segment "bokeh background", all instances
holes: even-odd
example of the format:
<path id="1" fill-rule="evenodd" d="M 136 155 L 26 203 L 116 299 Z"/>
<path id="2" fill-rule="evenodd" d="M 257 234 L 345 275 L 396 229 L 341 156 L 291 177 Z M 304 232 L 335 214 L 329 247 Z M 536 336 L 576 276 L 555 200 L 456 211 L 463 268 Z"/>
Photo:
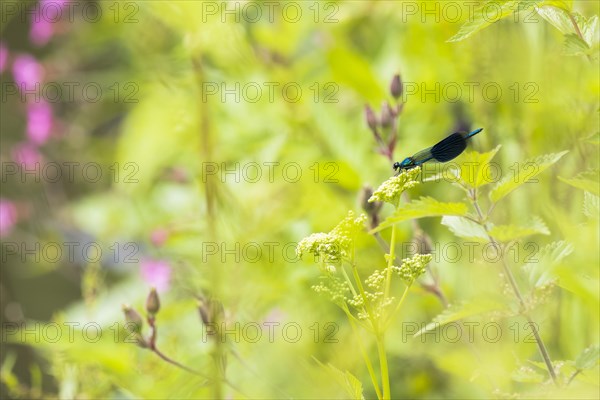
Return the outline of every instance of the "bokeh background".
<path id="1" fill-rule="evenodd" d="M 330 231 L 350 210 L 361 212 L 361 189 L 367 185 L 376 187 L 393 173 L 390 160 L 377 153 L 375 141 L 365 121 L 365 104 L 379 112 L 384 101 L 392 101 L 388 85 L 400 73 L 404 88 L 394 161 L 435 143 L 454 130 L 483 127 L 471 148 L 483 152 L 501 146 L 495 160 L 504 175 L 515 173 L 515 164 L 544 154 L 569 151 L 558 163 L 498 205 L 494 217 L 506 224 L 540 217 L 550 233 L 533 237 L 534 249 L 559 240 L 572 246 L 568 256 L 548 255 L 557 285 L 533 313 L 554 361 L 573 360 L 586 348 L 599 343 L 598 179 L 599 147 L 598 2 L 488 2 L 490 25 L 461 40 L 449 42 L 486 2 L 346 1 L 259 2 L 161 1 L 2 2 L 0 64 L 2 97 L 0 115 L 2 176 L 1 205 L 2 396 L 19 398 L 212 398 L 214 387 L 124 339 L 122 303 L 142 312 L 150 287 L 157 287 L 162 306 L 157 321 L 160 350 L 182 364 L 211 375 L 213 342 L 206 340 L 197 302 L 199 296 L 214 296 L 223 304 L 225 319 L 248 329 L 233 330 L 222 349 L 228 356 L 227 377 L 236 389 L 224 384 L 222 395 L 231 398 L 349 398 L 337 374 L 316 361 L 350 371 L 363 383 L 365 398 L 375 397 L 353 335 L 342 311 L 310 289 L 320 275 L 312 262 L 295 257 L 295 244 L 310 233 Z M 544 372 L 516 372 L 524 365 L 535 369 L 540 359 L 521 318 L 498 318 L 502 338 L 493 343 L 477 334 L 473 343 L 454 343 L 435 333 L 423 339 L 406 335 L 403 323 L 426 324 L 444 308 L 431 294 L 415 286 L 387 340 L 394 398 L 483 398 L 519 395 L 595 398 L 598 394 L 598 367 L 582 374 L 565 392 L 555 392 L 537 378 Z M 441 250 L 431 263 L 451 304 L 503 294 L 496 267 L 478 256 L 449 257 Z M 588 48 L 572 38 L 575 31 L 548 12 L 545 18 L 530 8 L 492 23 L 494 14 L 506 5 L 562 3 L 577 14 Z M 431 196 L 441 201 L 462 201 L 464 194 L 447 181 L 420 184 L 410 196 Z M 436 218 L 422 220 L 421 227 L 439 248 L 461 242 Z M 382 267 L 384 260 L 376 241 L 365 234 L 358 251 L 365 271 Z M 399 225 L 402 243 L 412 240 L 413 227 L 407 222 Z M 262 327 L 260 340 L 253 340 L 255 326 Z M 29 335 L 15 328 L 27 324 Z M 375 352 L 366 335 L 361 339 Z"/>

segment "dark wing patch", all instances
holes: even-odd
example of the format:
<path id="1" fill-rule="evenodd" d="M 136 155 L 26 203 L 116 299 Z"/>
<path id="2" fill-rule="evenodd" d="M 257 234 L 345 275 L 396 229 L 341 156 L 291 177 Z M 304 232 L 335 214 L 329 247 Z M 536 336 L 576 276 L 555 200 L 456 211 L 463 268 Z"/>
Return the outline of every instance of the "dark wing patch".
<path id="1" fill-rule="evenodd" d="M 462 153 L 466 148 L 466 140 L 461 133 L 453 133 L 435 145 L 431 149 L 431 153 L 434 159 L 440 162 L 445 162 L 453 159 Z"/>

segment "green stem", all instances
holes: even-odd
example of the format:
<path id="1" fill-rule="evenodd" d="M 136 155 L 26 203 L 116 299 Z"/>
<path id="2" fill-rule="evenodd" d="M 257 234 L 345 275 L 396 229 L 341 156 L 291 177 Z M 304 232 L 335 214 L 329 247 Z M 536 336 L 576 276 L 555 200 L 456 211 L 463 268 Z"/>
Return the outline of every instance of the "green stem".
<path id="1" fill-rule="evenodd" d="M 370 359 L 362 343 L 359 331 L 358 331 L 354 322 L 353 321 L 354 318 L 346 306 L 343 310 L 347 315 L 354 334 L 356 335 L 358 341 L 359 349 L 361 353 L 365 363 L 378 399 L 382 398 L 381 390 L 380 390 L 376 375 Z"/>
<path id="2" fill-rule="evenodd" d="M 356 266 L 352 266 L 354 278 L 358 288 L 360 294 L 363 300 L 364 307 L 368 315 L 372 325 L 373 330 L 377 331 L 377 326 L 374 314 L 370 306 L 370 303 L 366 296 L 366 294 L 359 275 Z"/>
<path id="3" fill-rule="evenodd" d="M 393 318 L 397 313 L 400 309 L 408 293 L 411 286 L 412 285 L 408 285 L 405 289 L 403 294 L 399 301 L 394 310 L 391 314 L 389 314 L 387 319 L 384 324 L 384 328 L 383 331 L 386 331 L 393 319 Z"/>
<path id="4" fill-rule="evenodd" d="M 341 265 L 341 267 L 342 273 L 348 284 L 353 296 L 356 296 L 357 294 L 355 288 L 345 270 L 343 265 Z"/>
<path id="5" fill-rule="evenodd" d="M 519 302 L 523 315 L 527 320 L 531 327 L 537 346 L 547 368 L 549 374 L 555 384 L 558 385 L 557 378 L 549 354 L 536 326 L 530 316 L 525 312 L 526 308 L 526 304 L 515 279 L 510 269 L 502 252 L 500 245 L 489 233 L 488 227 L 484 224 L 485 219 L 477 201 L 477 191 L 473 189 L 471 198 L 475 209 L 480 219 L 479 224 L 483 227 L 487 234 L 489 240 L 493 245 L 496 250 L 501 256 L 503 271 L 515 295 Z"/>
<path id="6" fill-rule="evenodd" d="M 568 386 L 578 374 L 579 374 L 583 371 L 581 369 L 577 369 L 570 377 L 566 385 Z"/>
<path id="7" fill-rule="evenodd" d="M 217 221 L 216 206 L 218 183 L 213 177 L 208 177 L 204 183 L 204 188 L 206 208 L 206 215 L 201 215 L 201 219 L 206 221 L 207 225 L 208 236 L 214 239 L 218 238 L 216 225 Z M 200 119 L 200 151 L 201 157 L 204 162 L 212 161 L 214 157 L 214 140 L 209 117 L 210 113 L 208 102 L 203 102 L 199 111 Z M 222 381 L 226 379 L 225 372 L 222 367 L 221 361 L 224 355 L 221 340 L 216 340 L 213 344 L 212 354 L 215 364 L 212 374 L 213 382 L 213 398 L 223 398 L 223 394 Z M 211 276 L 211 288 L 214 293 L 219 293 L 221 281 L 221 267 L 210 268 Z M 193 63 L 196 75 L 196 79 L 199 87 L 203 85 L 204 81 L 204 72 L 201 57 L 193 59 Z"/>
<path id="8" fill-rule="evenodd" d="M 585 43 L 587 44 L 587 42 L 583 36 L 581 31 L 576 21 L 571 12 L 568 12 L 568 15 L 571 22 L 575 29 L 576 33 L 581 40 Z M 591 57 L 588 53 L 586 56 L 589 62 L 590 61 L 591 63 L 592 59 Z"/>
<path id="9" fill-rule="evenodd" d="M 391 398 L 390 388 L 389 373 L 388 368 L 387 357 L 385 349 L 385 337 L 383 333 L 381 333 L 376 336 L 377 342 L 378 351 L 380 362 L 381 376 L 383 392 L 383 399 L 385 400 Z"/>
<path id="10" fill-rule="evenodd" d="M 392 227 L 392 231 L 391 235 L 390 246 L 389 245 L 390 250 L 388 258 L 385 287 L 384 296 L 384 300 L 388 300 L 391 284 L 392 268 L 395 257 L 395 253 L 396 231 L 396 227 L 395 223 Z"/>

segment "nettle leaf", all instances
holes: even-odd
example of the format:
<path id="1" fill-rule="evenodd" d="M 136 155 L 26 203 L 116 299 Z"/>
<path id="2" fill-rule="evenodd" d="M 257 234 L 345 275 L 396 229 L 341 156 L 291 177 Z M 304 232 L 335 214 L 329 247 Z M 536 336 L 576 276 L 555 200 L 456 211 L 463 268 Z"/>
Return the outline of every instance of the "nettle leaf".
<path id="1" fill-rule="evenodd" d="M 422 197 L 418 200 L 415 200 L 409 203 L 402 205 L 390 216 L 377 227 L 370 231 L 371 234 L 382 230 L 393 225 L 403 221 L 419 218 L 440 216 L 449 215 L 465 215 L 467 212 L 467 206 L 463 203 L 458 203 L 440 202 L 430 197 Z"/>
<path id="2" fill-rule="evenodd" d="M 584 370 L 594 368 L 598 364 L 600 357 L 600 348 L 598 345 L 594 345 L 587 348 L 579 355 L 575 361 L 575 367 L 579 370 Z"/>
<path id="3" fill-rule="evenodd" d="M 553 271 L 554 267 L 562 262 L 562 260 L 573 252 L 573 246 L 566 241 L 556 241 L 544 246 L 540 251 L 533 255 L 530 261 L 523 266 L 524 271 L 528 272 L 529 283 L 536 287 L 542 286 L 548 283 L 554 279 Z"/>
<path id="4" fill-rule="evenodd" d="M 500 149 L 501 145 L 498 145 L 496 148 L 488 152 L 482 153 L 473 151 L 465 152 L 463 159 L 460 165 L 460 169 L 458 177 L 466 187 L 476 188 L 494 182 L 494 172 L 490 170 L 489 165 L 492 159 Z"/>
<path id="5" fill-rule="evenodd" d="M 573 0 L 546 0 L 542 3 L 554 6 L 570 12 L 573 8 Z"/>
<path id="6" fill-rule="evenodd" d="M 495 225 L 490 231 L 490 235 L 500 242 L 506 242 L 537 234 L 549 235 L 551 233 L 542 219 L 535 216 L 527 226 L 503 225 Z"/>
<path id="7" fill-rule="evenodd" d="M 587 19 L 579 14 L 576 14 L 576 21 L 579 16 L 583 21 L 580 29 L 585 40 L 587 44 L 591 47 L 597 45 L 600 39 L 599 36 L 600 26 L 599 19 L 597 15 L 595 15 Z"/>
<path id="8" fill-rule="evenodd" d="M 588 19 L 577 13 L 571 13 L 575 22 L 579 28 L 581 35 L 581 37 L 575 28 L 571 19 L 567 20 L 570 25 L 570 32 L 565 32 L 564 53 L 567 55 L 589 55 L 598 50 L 599 40 L 599 30 L 600 26 L 598 16 L 594 16 Z"/>
<path id="9" fill-rule="evenodd" d="M 586 191 L 584 194 L 584 201 L 583 212 L 588 218 L 593 219 L 600 219 L 600 197 L 591 193 Z"/>
<path id="10" fill-rule="evenodd" d="M 564 178 L 559 176 L 558 179 L 568 184 L 577 188 L 582 189 L 591 193 L 597 196 L 600 196 L 599 174 L 599 170 L 595 169 L 593 170 L 585 171 L 572 178 Z"/>
<path id="11" fill-rule="evenodd" d="M 539 6 L 535 8 L 535 11 L 545 20 L 565 35 L 574 32 L 574 26 L 573 26 L 569 16 L 570 12 L 569 8 L 563 7 L 559 4 L 545 4 Z M 557 2 L 547 2 L 550 3 L 559 3 Z"/>
<path id="12" fill-rule="evenodd" d="M 494 0 L 486 2 L 482 7 L 475 10 L 472 19 L 461 26 L 457 34 L 450 38 L 447 42 L 457 42 L 465 39 L 477 32 L 508 16 L 512 15 L 514 11 L 519 8 L 519 1 Z"/>
<path id="13" fill-rule="evenodd" d="M 364 400 L 362 384 L 354 375 L 347 371 L 342 371 L 330 364 L 325 365 L 315 358 L 314 358 L 317 363 L 322 367 L 327 370 L 334 378 L 345 390 L 349 396 L 353 399 Z"/>
<path id="14" fill-rule="evenodd" d="M 485 242 L 489 241 L 487 232 L 485 231 L 484 227 L 466 218 L 454 216 L 443 216 L 441 223 L 449 228 L 452 233 L 457 236 L 462 238 L 474 240 L 481 242 Z"/>
<path id="15" fill-rule="evenodd" d="M 577 56 L 589 54 L 590 46 L 576 34 L 571 33 L 565 35 L 564 48 L 563 54 L 569 56 Z"/>
<path id="16" fill-rule="evenodd" d="M 443 312 L 439 314 L 428 324 L 413 335 L 415 337 L 434 330 L 442 326 L 470 317 L 494 311 L 501 311 L 505 309 L 505 306 L 501 303 L 489 299 L 485 300 L 479 299 L 475 301 L 466 302 L 446 308 Z"/>
<path id="17" fill-rule="evenodd" d="M 562 157 L 569 151 L 564 151 L 559 153 L 554 153 L 548 154 L 531 159 L 524 162 L 515 173 L 506 176 L 499 181 L 491 191 L 489 196 L 492 202 L 497 202 L 509 194 L 523 184 L 529 182 L 538 182 L 532 179 L 558 161 Z"/>

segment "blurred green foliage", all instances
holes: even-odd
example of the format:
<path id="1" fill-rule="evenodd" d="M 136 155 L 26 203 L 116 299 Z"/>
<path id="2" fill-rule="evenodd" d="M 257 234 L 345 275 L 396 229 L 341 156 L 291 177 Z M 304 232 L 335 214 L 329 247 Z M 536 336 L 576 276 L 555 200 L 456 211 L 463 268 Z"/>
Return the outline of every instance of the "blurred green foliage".
<path id="1" fill-rule="evenodd" d="M 472 343 L 448 341 L 436 330 L 412 337 L 436 317 L 448 313 L 435 297 L 415 284 L 386 340 L 393 398 L 478 398 L 519 396 L 539 398 L 590 398 L 598 395 L 599 286 L 598 217 L 599 120 L 598 1 L 495 1 L 505 18 L 483 18 L 478 7 L 460 2 L 365 1 L 293 3 L 303 12 L 298 19 L 282 16 L 283 3 L 276 2 L 269 22 L 267 4 L 236 2 L 241 12 L 224 15 L 221 1 L 155 1 L 133 3 L 116 17 L 113 2 L 99 2 L 103 15 L 95 24 L 78 18 L 68 32 L 37 53 L 53 82 L 97 82 L 110 94 L 98 102 L 63 102 L 55 105 L 62 132 L 41 150 L 48 161 L 98 162 L 106 173 L 116 164 L 119 173 L 96 183 L 80 180 L 67 185 L 3 183 L 2 196 L 23 202 L 30 215 L 6 241 L 33 243 L 66 240 L 70 234 L 86 235 L 107 248 L 113 243 L 136 242 L 137 256 L 169 260 L 173 273 L 169 289 L 161 293 L 161 309 L 156 318 L 158 347 L 173 360 L 214 377 L 214 354 L 227 354 L 227 382 L 214 385 L 160 359 L 155 353 L 128 343 L 120 304 L 126 303 L 141 312 L 149 288 L 135 263 L 22 263 L 17 255 L 3 262 L 3 309 L 7 301 L 20 304 L 27 324 L 78 323 L 71 340 L 64 327 L 59 341 L 51 342 L 3 329 L 2 390 L 16 397 L 105 398 L 212 398 L 218 393 L 231 398 L 344 398 L 360 396 L 375 397 L 354 336 L 344 314 L 310 289 L 319 275 L 312 263 L 295 259 L 295 244 L 313 232 L 329 232 L 351 209 L 360 212 L 360 190 L 365 185 L 377 186 L 392 174 L 391 162 L 375 152 L 375 141 L 364 120 L 365 103 L 375 108 L 391 97 L 387 90 L 393 74 L 400 73 L 405 87 L 395 157 L 399 161 L 465 125 L 486 129 L 471 142 L 475 151 L 491 154 L 505 177 L 528 173 L 524 161 L 554 153 L 556 159 L 538 159 L 540 175 L 511 194 L 511 181 L 480 200 L 488 206 L 503 198 L 493 214 L 506 239 L 521 235 L 520 226 L 543 232 L 517 244 L 521 262 L 533 245 L 538 263 L 511 263 L 519 279 L 556 279 L 556 287 L 531 312 L 556 367 L 575 379 L 556 388 L 547 383 L 547 373 L 522 317 L 488 315 L 506 300 L 498 268 L 476 252 L 476 258 L 444 256 L 448 243 L 464 244 L 453 233 L 474 228 L 440 215 L 464 215 L 462 204 L 451 214 L 442 205 L 462 203 L 465 195 L 448 181 L 426 182 L 409 191 L 414 202 L 402 205 L 412 214 L 394 214 L 384 206 L 381 217 L 397 224 L 399 244 L 414 239 L 410 218 L 431 215 L 420 224 L 439 250 L 431 265 L 450 304 L 477 303 L 459 317 L 479 324 Z M 222 345 L 206 339 L 196 297 L 213 296 L 223 304 L 225 322 L 262 325 L 262 338 L 255 343 L 231 333 Z M 20 141 L 25 124 L 16 104 L 2 101 L 2 161 L 10 159 L 10 146 Z M 357 238 L 357 262 L 366 274 L 384 263 L 383 253 L 372 235 Z M 2 40 L 16 48 L 28 49 L 22 38 L 24 22 L 14 18 L 2 23 Z M 503 332 L 497 341 L 485 340 L 479 328 L 492 320 Z M 281 328 L 292 322 L 303 330 L 297 342 L 285 336 Z M 168 238 L 158 247 L 149 237 L 158 228 L 168 229 Z M 243 173 L 250 163 L 258 163 L 262 176 L 255 182 Z M 261 257 L 239 256 L 246 244 L 258 244 Z M 103 335 L 92 341 L 81 328 L 96 323 Z M 568 25 L 570 12 L 582 31 L 582 38 Z M 116 81 L 121 89 L 116 102 L 108 88 Z M 277 322 L 272 340 L 263 322 Z M 370 353 L 377 350 L 365 335 L 362 339 Z M 23 347 L 36 350 L 22 359 Z M 261 10 L 263 16 L 254 22 L 254 9 Z M 449 4 L 462 12 L 454 19 Z M 256 86 L 263 92 L 254 102 Z"/>

